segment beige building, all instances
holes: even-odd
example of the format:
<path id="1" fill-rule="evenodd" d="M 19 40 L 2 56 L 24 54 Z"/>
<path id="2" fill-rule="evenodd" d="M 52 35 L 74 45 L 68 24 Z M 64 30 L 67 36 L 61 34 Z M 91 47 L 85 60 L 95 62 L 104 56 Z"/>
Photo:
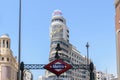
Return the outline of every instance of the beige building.
<path id="1" fill-rule="evenodd" d="M 116 51 L 117 63 L 117 74 L 118 80 L 120 80 L 120 0 L 115 0 L 115 12 L 116 10 L 115 20 L 116 34 L 116 49 L 117 47 Z"/>
<path id="2" fill-rule="evenodd" d="M 0 39 L 0 80 L 17 80 L 17 74 L 18 66 L 16 58 L 14 57 L 11 49 L 10 48 L 10 39 L 8 35 L 5 34 L 1 36 Z"/>

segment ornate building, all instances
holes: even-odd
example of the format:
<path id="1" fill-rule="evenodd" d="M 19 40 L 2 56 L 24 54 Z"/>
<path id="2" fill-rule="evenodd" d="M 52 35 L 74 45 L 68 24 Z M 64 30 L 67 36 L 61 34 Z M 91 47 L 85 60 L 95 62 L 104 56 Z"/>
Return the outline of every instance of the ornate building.
<path id="1" fill-rule="evenodd" d="M 53 61 L 54 59 L 55 61 L 55 55 L 56 51 L 55 49 L 58 43 L 59 43 L 62 50 L 60 52 L 59 50 L 59 55 L 62 60 L 70 64 L 86 64 L 86 57 L 82 56 L 80 52 L 70 43 L 69 42 L 69 30 L 66 24 L 66 20 L 65 19 L 62 15 L 62 12 L 59 10 L 55 10 L 52 15 L 51 23 L 50 28 L 50 41 L 51 39 L 50 49 L 49 62 Z M 86 70 L 80 69 L 75 70 L 71 69 L 67 71 L 60 75 L 59 79 L 70 80 L 89 80 L 89 76 L 88 73 L 90 73 Z M 46 77 L 50 78 L 48 79 L 51 80 L 57 80 L 57 77 L 55 75 L 48 71 L 46 71 Z"/>
<path id="2" fill-rule="evenodd" d="M 8 35 L 5 34 L 1 36 L 0 39 L 0 80 L 17 80 L 17 76 L 18 66 L 17 62 L 16 57 L 13 56 L 12 51 L 10 48 L 10 39 Z"/>

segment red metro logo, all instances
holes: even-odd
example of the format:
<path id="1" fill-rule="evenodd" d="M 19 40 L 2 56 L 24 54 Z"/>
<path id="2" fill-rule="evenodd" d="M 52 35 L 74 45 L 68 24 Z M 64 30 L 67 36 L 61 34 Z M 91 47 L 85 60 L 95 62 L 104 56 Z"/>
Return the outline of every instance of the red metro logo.
<path id="1" fill-rule="evenodd" d="M 44 66 L 44 68 L 57 75 L 58 76 L 63 73 L 72 68 L 72 66 L 71 65 L 67 63 L 62 61 L 63 60 L 58 59 L 56 60 L 55 60 L 52 62 Z"/>

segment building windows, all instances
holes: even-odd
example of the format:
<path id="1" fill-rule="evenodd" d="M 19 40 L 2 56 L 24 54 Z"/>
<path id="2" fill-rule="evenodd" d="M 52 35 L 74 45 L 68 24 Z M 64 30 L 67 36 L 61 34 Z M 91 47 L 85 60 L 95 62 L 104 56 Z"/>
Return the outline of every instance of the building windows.
<path id="1" fill-rule="evenodd" d="M 86 78 L 86 76 L 82 75 L 82 78 Z"/>
<path id="2" fill-rule="evenodd" d="M 63 51 L 67 53 L 68 53 L 68 50 L 67 50 L 63 48 L 62 49 Z"/>
<path id="3" fill-rule="evenodd" d="M 65 43 L 61 41 L 53 41 L 52 40 L 51 45 L 54 44 L 58 44 L 58 43 L 63 45 L 67 47 L 68 49 L 69 46 Z"/>
<path id="4" fill-rule="evenodd" d="M 3 61 L 6 60 L 4 61 L 9 61 L 11 60 L 7 57 L 8 58 L 2 57 L 1 60 Z"/>
<path id="5" fill-rule="evenodd" d="M 54 19 L 53 18 L 52 22 L 57 21 L 63 22 L 63 20 L 58 18 Z"/>
<path id="6" fill-rule="evenodd" d="M 64 52 L 68 53 L 68 50 L 67 50 L 63 48 L 61 48 Z M 55 47 L 51 48 L 51 51 L 54 51 L 55 49 Z"/>

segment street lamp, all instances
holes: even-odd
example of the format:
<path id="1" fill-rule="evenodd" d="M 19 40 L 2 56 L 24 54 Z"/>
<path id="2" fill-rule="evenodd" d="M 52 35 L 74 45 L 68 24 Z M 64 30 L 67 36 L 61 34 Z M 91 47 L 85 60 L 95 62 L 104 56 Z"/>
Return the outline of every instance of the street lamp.
<path id="1" fill-rule="evenodd" d="M 21 0 L 19 0 L 19 32 L 18 36 L 19 34 L 18 45 L 18 78 L 17 76 L 18 80 L 20 80 L 20 69 L 21 57 Z"/>
<path id="2" fill-rule="evenodd" d="M 58 59 L 61 57 L 58 55 L 58 51 L 62 50 L 61 49 L 60 44 L 58 43 L 56 48 L 55 49 L 56 51 L 55 58 Z"/>
<path id="3" fill-rule="evenodd" d="M 94 75 L 94 71 L 93 73 L 94 69 L 94 65 L 93 62 L 89 61 L 89 46 L 88 41 L 86 45 L 87 51 L 87 69 L 90 75 L 90 80 L 95 80 Z"/>
<path id="4" fill-rule="evenodd" d="M 89 45 L 88 41 L 86 45 L 87 51 L 87 65 L 89 65 Z"/>
<path id="5" fill-rule="evenodd" d="M 86 66 L 87 74 L 89 74 L 89 44 L 88 41 L 86 45 L 87 51 L 87 57 L 86 60 L 87 58 L 86 62 Z M 88 78 L 88 80 L 89 80 L 89 79 Z"/>

